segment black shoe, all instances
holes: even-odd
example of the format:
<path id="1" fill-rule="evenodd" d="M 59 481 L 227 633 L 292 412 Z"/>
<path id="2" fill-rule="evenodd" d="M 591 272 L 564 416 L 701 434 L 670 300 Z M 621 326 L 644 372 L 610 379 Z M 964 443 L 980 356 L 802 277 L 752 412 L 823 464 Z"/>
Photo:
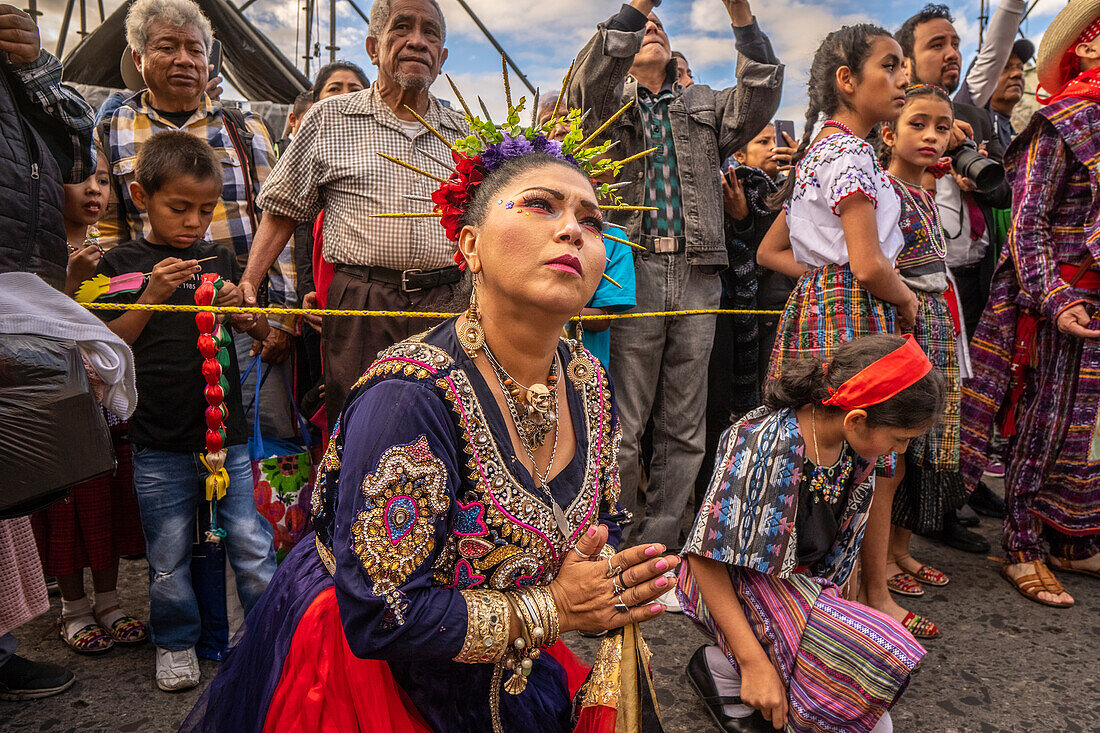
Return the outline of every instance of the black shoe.
<path id="1" fill-rule="evenodd" d="M 11 701 L 20 701 L 48 697 L 64 691 L 74 684 L 75 674 L 63 667 L 50 663 L 31 661 L 17 655 L 12 655 L 7 662 L 0 666 L 0 700 Z"/>
<path id="2" fill-rule="evenodd" d="M 739 697 L 727 697 L 719 696 L 712 676 L 706 661 L 705 646 L 701 646 L 692 656 L 686 668 L 686 673 L 690 684 L 702 700 L 708 712 L 720 730 L 726 733 L 762 733 L 775 730 L 758 710 L 751 715 L 744 718 L 736 718 L 725 714 L 722 705 L 732 705 L 743 704 Z"/>
<path id="3" fill-rule="evenodd" d="M 956 549 L 971 553 L 984 554 L 990 552 L 991 546 L 989 542 L 979 534 L 969 531 L 956 520 L 953 513 L 949 513 L 945 518 L 945 525 L 938 537 L 944 543 Z"/>
<path id="4" fill-rule="evenodd" d="M 958 522 L 964 527 L 971 528 L 979 526 L 980 522 L 979 518 L 973 509 L 967 505 L 964 505 L 954 512 Z"/>
<path id="5" fill-rule="evenodd" d="M 1005 504 L 1003 499 L 992 491 L 984 482 L 979 482 L 968 499 L 968 505 L 981 515 L 993 518 L 1004 518 L 1005 512 Z"/>

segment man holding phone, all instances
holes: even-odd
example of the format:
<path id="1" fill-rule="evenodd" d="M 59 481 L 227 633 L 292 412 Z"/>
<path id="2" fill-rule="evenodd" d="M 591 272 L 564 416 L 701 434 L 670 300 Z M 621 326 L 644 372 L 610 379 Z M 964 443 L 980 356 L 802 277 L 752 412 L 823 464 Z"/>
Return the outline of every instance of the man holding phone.
<path id="1" fill-rule="evenodd" d="M 614 157 L 622 159 L 653 147 L 656 153 L 627 165 L 617 179 L 628 185 L 619 191 L 628 203 L 656 207 L 652 212 L 612 212 L 611 220 L 625 229 L 628 238 L 646 249 L 634 252 L 638 311 L 656 311 L 717 308 L 722 291 L 717 273 L 728 264 L 721 209 L 720 172 L 725 159 L 752 139 L 769 121 L 780 101 L 783 69 L 745 0 L 722 0 L 733 26 L 737 56 L 731 53 L 729 71 L 737 77 L 736 85 L 717 90 L 698 82 L 686 87 L 677 81 L 678 68 L 653 0 L 633 0 L 603 24 L 578 56 L 572 80 L 565 92 L 569 108 L 593 110 L 586 124 L 593 130 L 629 101 L 634 104 L 611 125 L 604 138 L 620 141 Z M 673 550 L 679 546 L 684 517 L 694 517 L 692 491 L 704 454 L 708 362 L 714 341 L 715 315 L 614 321 L 611 330 L 611 372 L 616 384 L 623 439 L 619 460 L 623 502 L 637 517 L 629 542 L 658 542 Z M 653 420 L 653 454 L 645 496 L 639 496 L 641 437 L 651 416 Z M 675 599 L 670 594 L 660 600 L 675 611 Z"/>

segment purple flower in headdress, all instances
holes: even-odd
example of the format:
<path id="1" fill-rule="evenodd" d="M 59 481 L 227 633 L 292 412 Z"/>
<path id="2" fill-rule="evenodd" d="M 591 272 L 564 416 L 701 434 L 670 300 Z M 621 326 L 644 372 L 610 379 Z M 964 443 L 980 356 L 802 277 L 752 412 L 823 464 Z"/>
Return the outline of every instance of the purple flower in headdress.
<path id="1" fill-rule="evenodd" d="M 503 141 L 499 143 L 488 146 L 482 154 L 482 160 L 488 171 L 492 171 L 507 159 L 527 154 L 533 151 L 532 143 L 523 137 L 514 138 L 503 132 Z"/>

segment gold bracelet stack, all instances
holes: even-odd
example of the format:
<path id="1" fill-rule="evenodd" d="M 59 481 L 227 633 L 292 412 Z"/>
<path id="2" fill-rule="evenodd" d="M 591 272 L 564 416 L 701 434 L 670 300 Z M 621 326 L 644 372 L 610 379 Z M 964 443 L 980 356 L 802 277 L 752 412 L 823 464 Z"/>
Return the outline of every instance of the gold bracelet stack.
<path id="1" fill-rule="evenodd" d="M 557 642 L 560 632 L 558 612 L 551 593 L 545 586 L 535 587 L 511 592 L 507 594 L 513 610 L 520 621 L 520 634 L 514 641 L 511 649 L 506 651 L 501 661 L 504 668 L 513 671 L 512 675 L 504 684 L 504 690 L 514 695 L 524 692 L 531 669 L 543 650 Z"/>
<path id="2" fill-rule="evenodd" d="M 461 663 L 496 663 L 500 661 L 505 652 L 510 634 L 510 604 L 504 592 L 489 590 L 465 590 L 460 592 L 466 602 L 468 617 L 466 633 L 462 649 L 454 660 Z"/>

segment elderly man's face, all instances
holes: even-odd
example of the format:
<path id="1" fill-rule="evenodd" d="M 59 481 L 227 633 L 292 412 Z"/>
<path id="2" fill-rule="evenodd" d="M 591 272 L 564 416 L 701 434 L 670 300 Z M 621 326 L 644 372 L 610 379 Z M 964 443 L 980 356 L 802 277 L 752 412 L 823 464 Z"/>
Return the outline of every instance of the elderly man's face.
<path id="1" fill-rule="evenodd" d="M 994 108 L 1000 110 L 1013 108 L 1022 98 L 1024 91 L 1024 65 L 1019 57 L 1013 54 L 1009 59 L 999 78 L 997 86 L 992 96 L 991 103 Z"/>
<path id="2" fill-rule="evenodd" d="M 438 76 L 447 55 L 444 45 L 442 19 L 432 4 L 423 0 L 393 0 L 387 25 L 376 38 L 367 38 L 367 51 L 373 63 L 378 67 L 380 80 L 408 89 L 427 90 Z"/>
<path id="3" fill-rule="evenodd" d="M 661 22 L 654 12 L 649 13 L 641 49 L 635 58 L 635 63 L 648 63 L 667 65 L 672 58 L 669 41 Z"/>
<path id="4" fill-rule="evenodd" d="M 186 25 L 178 28 L 155 20 L 149 29 L 147 46 L 143 54 L 134 53 L 134 59 L 153 97 L 154 106 L 169 111 L 181 111 L 198 108 L 208 79 L 207 51 L 203 36 L 197 27 Z"/>

